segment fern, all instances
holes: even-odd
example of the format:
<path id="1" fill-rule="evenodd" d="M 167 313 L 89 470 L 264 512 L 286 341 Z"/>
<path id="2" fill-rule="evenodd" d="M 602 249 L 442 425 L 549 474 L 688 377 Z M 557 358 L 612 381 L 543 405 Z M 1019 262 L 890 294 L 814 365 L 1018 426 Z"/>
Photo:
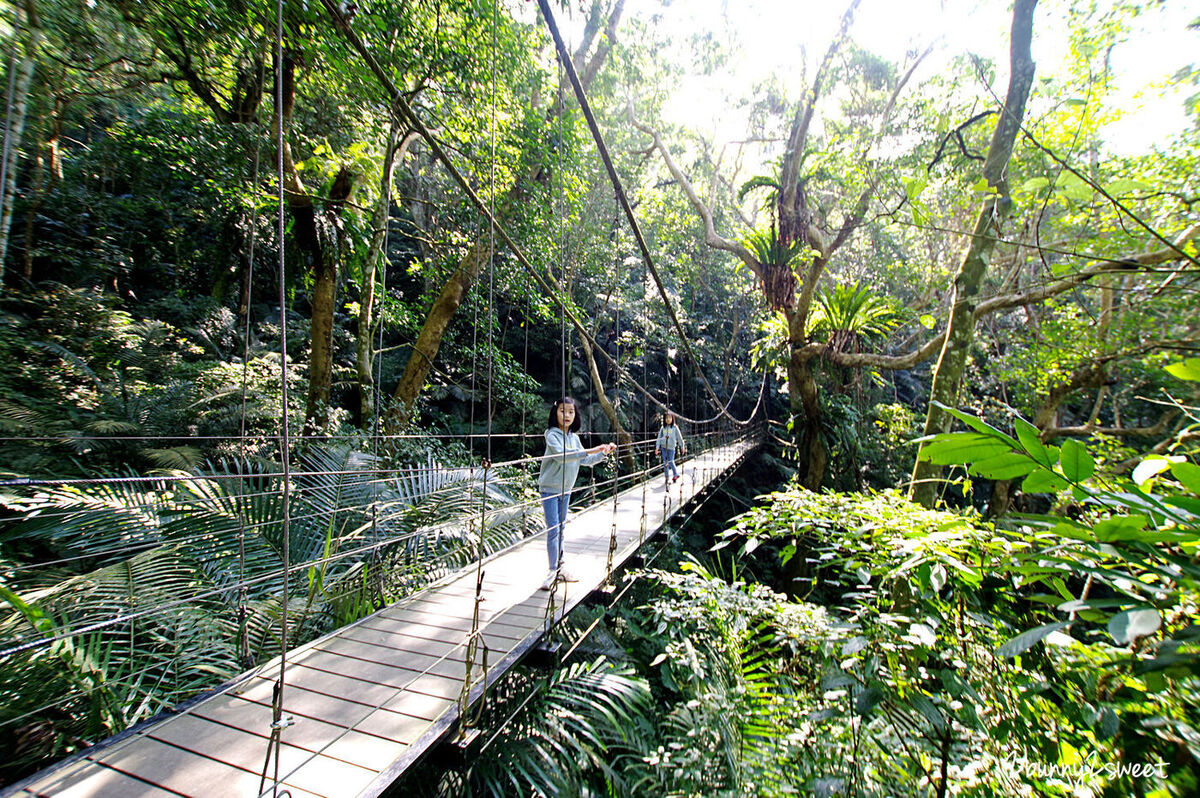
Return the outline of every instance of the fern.
<path id="1" fill-rule="evenodd" d="M 611 795 L 639 794 L 632 785 L 647 778 L 642 757 L 647 753 L 652 733 L 646 722 L 652 703 L 648 684 L 627 666 L 615 666 L 602 657 L 594 661 L 574 664 L 556 671 L 548 684 L 544 683 L 499 732 L 495 746 L 473 763 L 468 776 L 475 791 L 488 795 L 528 795 L 547 796 L 596 794 L 590 787 Z"/>

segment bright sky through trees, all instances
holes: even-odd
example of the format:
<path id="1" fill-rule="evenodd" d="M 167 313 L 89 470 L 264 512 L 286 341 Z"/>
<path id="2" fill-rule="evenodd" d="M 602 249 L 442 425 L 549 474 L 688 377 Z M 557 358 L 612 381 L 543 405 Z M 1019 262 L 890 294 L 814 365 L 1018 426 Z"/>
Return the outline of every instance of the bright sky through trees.
<path id="1" fill-rule="evenodd" d="M 745 135 L 745 120 L 730 107 L 735 98 L 747 96 L 759 82 L 772 81 L 794 102 L 804 62 L 812 72 L 832 37 L 846 4 L 798 0 L 667 0 L 629 0 L 626 15 L 659 24 L 675 38 L 677 50 L 670 55 L 697 73 L 687 81 L 670 87 L 664 113 L 721 141 Z M 1162 84 L 1200 51 L 1200 32 L 1186 29 L 1198 11 L 1184 2 L 1148 3 L 1127 36 L 1110 54 L 1118 89 L 1111 101 L 1128 115 L 1108 129 L 1109 145 L 1119 152 L 1143 151 L 1176 135 L 1189 124 L 1183 111 L 1184 87 L 1162 91 Z M 938 45 L 923 69 L 927 75 L 958 55 L 969 53 L 991 61 L 1002 69 L 1006 66 L 1011 4 L 987 0 L 862 0 L 850 35 L 861 45 L 891 60 L 902 60 L 906 51 Z M 1068 49 L 1066 12 L 1072 5 L 1065 0 L 1043 0 L 1037 11 L 1033 49 L 1040 76 L 1064 71 Z M 699 74 L 707 58 L 710 74 Z M 1099 0 L 1100 7 L 1110 6 L 1113 0 Z"/>

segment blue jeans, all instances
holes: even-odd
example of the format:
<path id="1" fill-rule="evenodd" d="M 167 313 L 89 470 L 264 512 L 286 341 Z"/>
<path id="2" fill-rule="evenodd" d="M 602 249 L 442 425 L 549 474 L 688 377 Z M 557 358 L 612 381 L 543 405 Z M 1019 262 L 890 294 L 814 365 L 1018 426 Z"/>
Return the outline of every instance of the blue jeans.
<path id="1" fill-rule="evenodd" d="M 550 569 L 555 570 L 561 566 L 564 553 L 564 529 L 567 518 L 570 496 L 570 491 L 563 494 L 542 491 L 541 495 L 547 533 L 546 541 Z"/>
<path id="2" fill-rule="evenodd" d="M 672 474 L 676 479 L 679 475 L 675 463 L 675 449 L 662 449 L 661 451 L 664 469 L 664 477 L 668 480 Z"/>

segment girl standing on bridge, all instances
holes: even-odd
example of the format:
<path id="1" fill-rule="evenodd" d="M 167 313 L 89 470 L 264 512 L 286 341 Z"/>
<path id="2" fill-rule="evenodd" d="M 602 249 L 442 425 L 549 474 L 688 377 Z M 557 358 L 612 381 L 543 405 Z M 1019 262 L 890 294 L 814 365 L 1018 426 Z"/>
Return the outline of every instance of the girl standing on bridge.
<path id="1" fill-rule="evenodd" d="M 656 454 L 661 454 L 664 468 L 664 477 L 667 484 L 672 480 L 672 473 L 674 480 L 678 480 L 679 474 L 675 464 L 675 453 L 678 448 L 680 455 L 686 454 L 686 446 L 681 433 L 675 422 L 675 415 L 668 410 L 663 417 L 663 423 L 659 431 L 656 441 Z"/>
<path id="2" fill-rule="evenodd" d="M 564 581 L 576 581 L 574 577 L 562 569 L 564 549 L 564 530 L 571 494 L 581 465 L 593 465 L 601 461 L 617 447 L 609 442 L 585 450 L 577 433 L 581 423 L 576 402 L 568 396 L 555 401 L 550 410 L 545 437 L 546 446 L 538 481 L 547 531 L 547 548 L 550 572 L 540 589 L 550 590 L 556 578 Z"/>

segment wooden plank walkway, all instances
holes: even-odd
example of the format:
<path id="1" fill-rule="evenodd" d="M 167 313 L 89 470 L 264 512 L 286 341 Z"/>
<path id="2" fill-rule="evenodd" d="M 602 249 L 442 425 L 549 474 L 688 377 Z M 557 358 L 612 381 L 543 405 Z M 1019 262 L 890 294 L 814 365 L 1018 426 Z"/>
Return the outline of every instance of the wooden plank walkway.
<path id="1" fill-rule="evenodd" d="M 410 765 L 456 726 L 466 673 L 466 652 L 472 626 L 477 567 L 472 565 L 390 607 L 288 653 L 284 663 L 283 717 L 293 722 L 282 730 L 278 770 L 280 786 L 296 798 L 378 796 Z M 111 739 L 0 793 L 4 796 L 33 796 L 125 798 L 135 796 L 258 796 L 272 722 L 272 692 L 281 664 L 276 659 L 238 678 L 225 690 Z M 704 453 L 683 463 L 683 477 L 665 489 L 661 474 L 571 516 L 566 533 L 566 567 L 580 580 L 546 592 L 538 589 L 547 572 L 544 532 L 484 560 L 479 645 L 471 676 L 471 702 L 534 647 L 550 628 L 604 581 L 613 526 L 618 530 L 614 568 L 626 561 L 685 504 L 755 447 L 754 441 L 743 441 Z M 276 765 L 272 762 L 264 795 L 271 795 Z"/>

